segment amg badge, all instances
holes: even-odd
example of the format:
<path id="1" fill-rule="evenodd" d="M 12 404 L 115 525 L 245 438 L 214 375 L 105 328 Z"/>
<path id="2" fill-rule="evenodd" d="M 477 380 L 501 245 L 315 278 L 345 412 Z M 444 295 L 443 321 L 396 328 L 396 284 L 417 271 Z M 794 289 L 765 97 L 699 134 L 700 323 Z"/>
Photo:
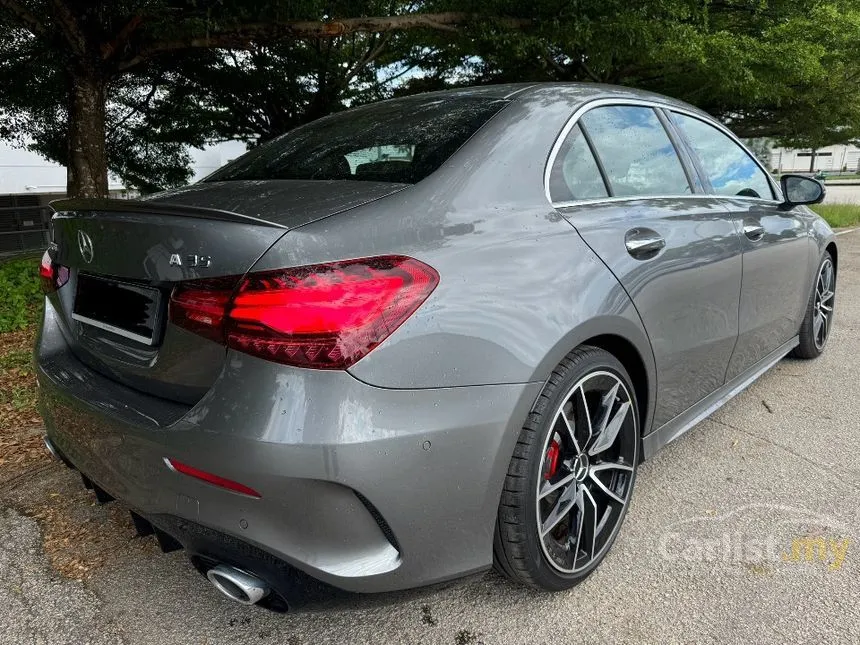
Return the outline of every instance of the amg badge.
<path id="1" fill-rule="evenodd" d="M 184 261 L 180 254 L 171 254 L 169 261 L 169 265 L 174 266 L 199 267 L 209 267 L 211 264 L 211 257 L 204 255 L 186 255 Z"/>

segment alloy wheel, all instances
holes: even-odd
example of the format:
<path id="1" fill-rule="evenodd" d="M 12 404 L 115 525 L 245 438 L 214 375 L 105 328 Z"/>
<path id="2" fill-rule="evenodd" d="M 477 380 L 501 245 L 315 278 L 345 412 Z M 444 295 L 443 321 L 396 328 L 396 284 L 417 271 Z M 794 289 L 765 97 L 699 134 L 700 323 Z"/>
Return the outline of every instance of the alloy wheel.
<path id="1" fill-rule="evenodd" d="M 832 323 L 835 292 L 835 274 L 832 262 L 828 256 L 821 265 L 817 278 L 813 317 L 813 336 L 816 347 L 819 351 L 824 347 L 827 341 Z"/>
<path id="2" fill-rule="evenodd" d="M 568 393 L 554 415 L 538 474 L 537 491 L 537 529 L 543 553 L 554 568 L 569 575 L 585 570 L 602 557 L 618 528 L 630 497 L 638 455 L 638 438 L 637 419 L 632 399 L 623 381 L 614 373 L 607 371 L 594 371 L 582 378 Z"/>

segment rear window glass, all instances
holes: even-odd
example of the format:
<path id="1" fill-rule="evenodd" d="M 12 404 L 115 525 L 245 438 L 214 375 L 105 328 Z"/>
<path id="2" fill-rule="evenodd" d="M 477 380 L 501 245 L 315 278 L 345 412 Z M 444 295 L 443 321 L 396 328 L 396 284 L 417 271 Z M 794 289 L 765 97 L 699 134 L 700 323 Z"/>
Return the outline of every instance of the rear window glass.
<path id="1" fill-rule="evenodd" d="M 344 179 L 404 183 L 416 183 L 438 169 L 452 154 L 493 116 L 506 105 L 509 101 L 472 97 L 447 97 L 419 100 L 415 99 L 386 102 L 346 111 L 296 129 L 246 154 L 207 177 L 204 181 L 252 180 L 278 179 L 321 180 Z"/>

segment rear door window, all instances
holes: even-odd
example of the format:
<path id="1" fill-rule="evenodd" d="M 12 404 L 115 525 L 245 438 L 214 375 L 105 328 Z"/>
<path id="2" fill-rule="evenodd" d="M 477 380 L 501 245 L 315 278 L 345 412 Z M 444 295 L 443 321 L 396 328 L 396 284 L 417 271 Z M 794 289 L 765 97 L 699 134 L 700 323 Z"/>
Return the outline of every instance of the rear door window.
<path id="1" fill-rule="evenodd" d="M 416 183 L 436 170 L 493 116 L 510 102 L 470 96 L 415 98 L 387 101 L 342 112 L 298 128 L 250 152 L 207 177 L 204 181 L 288 179 L 309 180 L 335 180 L 340 179 L 404 183 Z"/>
<path id="2" fill-rule="evenodd" d="M 596 154 L 602 163 L 613 196 L 644 196 L 683 195 L 692 193 L 685 171 L 672 142 L 654 110 L 648 107 L 619 105 L 600 107 L 590 110 L 579 120 L 592 142 Z"/>

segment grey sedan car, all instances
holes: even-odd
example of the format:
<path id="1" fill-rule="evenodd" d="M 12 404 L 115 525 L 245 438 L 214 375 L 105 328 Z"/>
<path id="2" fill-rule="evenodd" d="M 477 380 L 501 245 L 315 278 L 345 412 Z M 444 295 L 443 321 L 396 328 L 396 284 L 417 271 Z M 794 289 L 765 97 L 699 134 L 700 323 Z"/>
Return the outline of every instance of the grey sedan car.
<path id="1" fill-rule="evenodd" d="M 549 591 L 569 588 L 591 573 L 608 552 L 626 515 L 640 462 L 697 423 L 788 354 L 811 359 L 822 353 L 832 326 L 838 255 L 833 233 L 806 205 L 823 199 L 823 187 L 812 178 L 788 175 L 778 184 L 731 132 L 689 104 L 609 85 L 540 84 L 481 87 L 407 97 L 353 109 L 308 124 L 246 154 L 194 185 L 137 201 L 64 201 L 55 204 L 51 245 L 41 265 L 47 305 L 35 352 L 48 449 L 79 472 L 100 501 L 124 500 L 141 535 L 154 533 L 164 550 L 181 548 L 220 591 L 236 601 L 283 610 L 330 591 L 381 592 L 440 582 L 495 567 L 516 581 Z"/>

